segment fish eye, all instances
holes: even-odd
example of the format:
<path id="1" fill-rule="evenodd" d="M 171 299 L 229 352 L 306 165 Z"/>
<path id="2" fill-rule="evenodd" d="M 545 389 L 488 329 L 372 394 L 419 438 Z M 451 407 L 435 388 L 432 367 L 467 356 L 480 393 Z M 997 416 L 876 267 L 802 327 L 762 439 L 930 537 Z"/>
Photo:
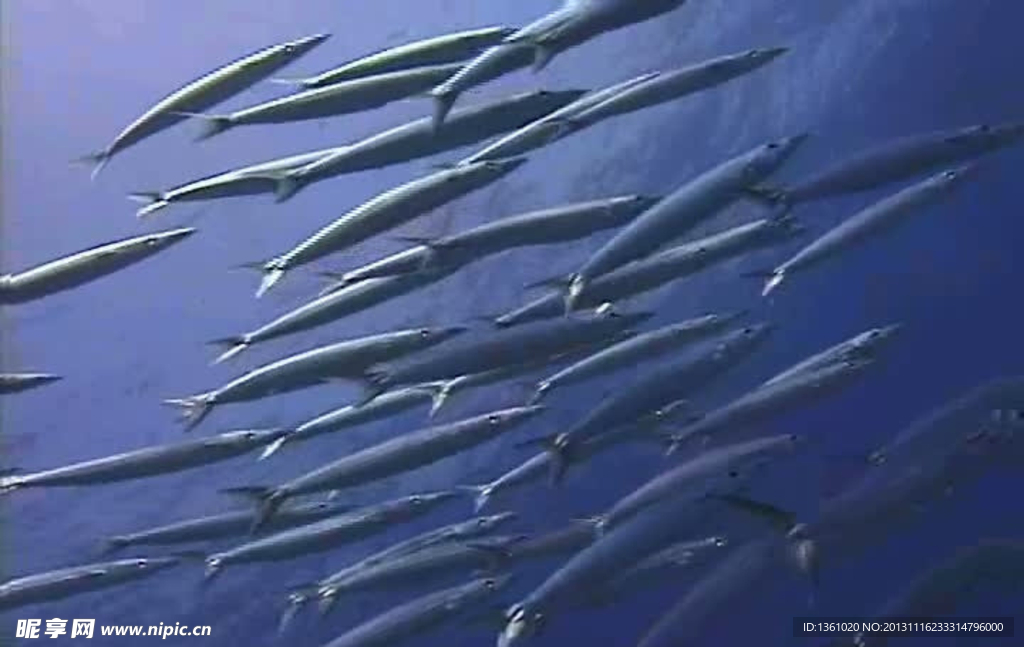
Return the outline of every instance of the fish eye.
<path id="1" fill-rule="evenodd" d="M 752 335 L 755 331 L 753 328 L 749 327 L 742 329 L 742 334 L 747 336 Z"/>
<path id="2" fill-rule="evenodd" d="M 476 525 L 479 527 L 485 527 L 488 523 L 487 519 L 479 519 Z"/>
<path id="3" fill-rule="evenodd" d="M 701 246 L 703 247 L 699 247 L 696 251 L 696 253 L 702 255 L 707 253 L 708 252 L 708 248 Z"/>
<path id="4" fill-rule="evenodd" d="M 421 329 L 419 332 L 420 337 L 424 338 L 428 338 L 431 334 L 431 333 L 430 329 Z"/>
<path id="5" fill-rule="evenodd" d="M 494 425 L 501 423 L 501 416 L 497 414 L 492 414 L 487 417 L 487 423 Z"/>
<path id="6" fill-rule="evenodd" d="M 727 546 L 728 540 L 724 537 L 715 537 L 712 542 L 714 546 L 719 548 Z"/>
<path id="7" fill-rule="evenodd" d="M 139 558 L 141 559 L 137 559 L 135 563 L 137 567 L 142 568 L 146 567 L 148 564 L 148 560 L 143 558 Z"/>
<path id="8" fill-rule="evenodd" d="M 955 179 L 958 175 L 957 171 L 950 170 L 943 173 L 942 176 L 945 179 Z"/>
<path id="9" fill-rule="evenodd" d="M 876 330 L 872 331 L 868 334 L 869 339 L 875 339 L 880 336 L 880 332 Z"/>
<path id="10" fill-rule="evenodd" d="M 740 475 L 738 471 L 734 470 L 733 470 L 729 472 L 728 473 L 729 478 L 738 478 Z"/>
<path id="11" fill-rule="evenodd" d="M 780 146 L 778 143 L 774 142 L 767 144 L 767 149 L 772 150 L 778 149 Z"/>
<path id="12" fill-rule="evenodd" d="M 484 586 L 490 590 L 492 590 L 496 588 L 496 582 L 493 578 L 489 578 L 484 581 Z"/>
<path id="13" fill-rule="evenodd" d="M 983 133 L 987 133 L 991 131 L 991 127 L 987 124 L 982 124 L 980 125 L 979 125 L 975 128 L 976 132 Z"/>
<path id="14" fill-rule="evenodd" d="M 323 510 L 328 508 L 328 504 L 325 502 L 320 502 L 316 504 L 316 509 Z"/>
<path id="15" fill-rule="evenodd" d="M 297 46 L 293 43 L 287 43 L 289 44 L 285 44 L 283 49 L 287 53 L 293 53 L 297 48 Z"/>
<path id="16" fill-rule="evenodd" d="M 423 503 L 423 497 L 416 495 L 418 496 L 414 496 L 410 497 L 409 501 L 413 504 L 418 505 Z"/>

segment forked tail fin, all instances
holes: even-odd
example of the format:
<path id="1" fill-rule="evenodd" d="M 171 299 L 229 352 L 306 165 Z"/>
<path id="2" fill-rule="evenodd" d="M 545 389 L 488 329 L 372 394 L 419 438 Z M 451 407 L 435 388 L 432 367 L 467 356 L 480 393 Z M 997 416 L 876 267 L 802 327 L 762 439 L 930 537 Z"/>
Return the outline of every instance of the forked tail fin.
<path id="1" fill-rule="evenodd" d="M 177 407 L 181 410 L 181 418 L 185 424 L 184 431 L 190 432 L 207 417 L 215 404 L 215 392 L 210 392 L 178 399 L 170 399 L 164 400 L 164 404 Z"/>
<path id="2" fill-rule="evenodd" d="M 254 520 L 250 530 L 250 534 L 255 534 L 263 528 L 285 500 L 274 488 L 262 486 L 243 486 L 220 490 L 222 493 L 242 497 L 255 503 L 256 507 Z"/>
<path id="3" fill-rule="evenodd" d="M 195 120 L 200 121 L 200 127 L 196 134 L 195 141 L 200 141 L 208 139 L 233 127 L 235 123 L 229 115 L 216 115 L 200 113 L 178 111 L 173 114 Z"/>
<path id="4" fill-rule="evenodd" d="M 434 103 L 434 110 L 432 118 L 432 126 L 436 133 L 443 125 L 448 115 L 451 111 L 458 96 L 457 92 L 449 90 L 445 90 L 430 93 Z"/>
<path id="5" fill-rule="evenodd" d="M 163 193 L 158 191 L 140 191 L 129 193 L 127 197 L 131 201 L 143 204 L 136 212 L 136 216 L 141 219 L 149 216 L 157 211 L 161 210 L 171 203 L 165 198 Z"/>
<path id="6" fill-rule="evenodd" d="M 494 485 L 489 484 L 478 485 L 456 486 L 456 489 L 473 497 L 474 512 L 478 514 L 488 503 L 494 491 Z"/>
<path id="7" fill-rule="evenodd" d="M 249 347 L 251 343 L 245 335 L 240 335 L 209 341 L 209 345 L 225 348 L 227 349 L 217 357 L 210 365 L 216 365 L 226 361 L 236 356 L 241 353 Z"/>
<path id="8" fill-rule="evenodd" d="M 112 156 L 112 152 L 108 149 L 104 149 L 78 158 L 71 162 L 76 165 L 91 167 L 90 180 L 94 181 L 109 162 Z"/>

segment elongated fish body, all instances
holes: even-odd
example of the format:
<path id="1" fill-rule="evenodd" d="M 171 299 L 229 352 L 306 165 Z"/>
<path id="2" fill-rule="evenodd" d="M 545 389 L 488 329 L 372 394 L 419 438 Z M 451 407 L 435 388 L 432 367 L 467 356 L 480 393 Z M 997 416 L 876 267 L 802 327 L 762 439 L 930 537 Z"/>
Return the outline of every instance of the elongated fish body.
<path id="1" fill-rule="evenodd" d="M 143 579 L 179 564 L 181 560 L 177 557 L 157 557 L 153 558 L 136 558 L 82 565 L 13 579 L 0 584 L 0 609 L 10 609 L 28 605 L 60 600 L 77 594 L 100 590 Z"/>
<path id="2" fill-rule="evenodd" d="M 270 517 L 286 499 L 305 494 L 354 487 L 413 470 L 465 451 L 490 440 L 533 418 L 544 410 L 541 406 L 509 408 L 455 422 L 406 433 L 348 455 L 276 487 L 258 490 L 255 496 L 261 501 L 257 525 Z"/>
<path id="3" fill-rule="evenodd" d="M 893 324 L 867 330 L 811 356 L 767 380 L 760 386 L 767 387 L 785 381 L 797 376 L 816 372 L 833 365 L 852 360 L 876 360 L 885 343 L 891 340 L 901 328 L 901 324 Z"/>
<path id="4" fill-rule="evenodd" d="M 954 166 L 1019 142 L 1024 134 L 1024 124 L 1006 124 L 997 126 L 979 125 L 956 130 L 948 130 L 915 135 L 884 143 L 838 163 L 786 189 L 768 191 L 786 202 L 797 203 L 864 191 L 896 182 L 907 180 L 945 167 Z"/>
<path id="5" fill-rule="evenodd" d="M 603 606 L 624 598 L 633 592 L 665 581 L 669 577 L 677 576 L 679 569 L 695 567 L 709 559 L 719 556 L 722 548 L 728 546 L 727 540 L 719 535 L 703 539 L 680 542 L 645 558 L 600 586 L 598 590 L 579 603 L 583 605 L 594 606 Z"/>
<path id="6" fill-rule="evenodd" d="M 149 234 L 99 245 L 15 274 L 0 275 L 0 304 L 23 303 L 76 287 L 128 267 L 178 243 L 192 235 L 196 230 L 192 228 L 184 228 Z"/>
<path id="7" fill-rule="evenodd" d="M 979 589 L 994 589 L 999 591 L 1018 592 L 1024 580 L 1024 544 L 1003 540 L 986 540 L 972 546 L 958 550 L 954 555 L 916 577 L 871 617 L 871 621 L 884 623 L 902 617 L 951 617 L 956 614 L 959 603 Z M 856 634 L 849 641 L 837 640 L 834 645 L 846 647 L 884 647 L 892 643 L 885 635 Z"/>
<path id="8" fill-rule="evenodd" d="M 325 551 L 343 544 L 360 540 L 431 512 L 457 496 L 455 492 L 444 491 L 408 496 L 340 514 L 312 523 L 289 529 L 245 543 L 234 548 L 208 556 L 205 561 L 207 578 L 212 578 L 229 565 L 267 561 L 289 560 L 307 554 Z"/>
<path id="9" fill-rule="evenodd" d="M 575 462 L 574 450 L 582 443 L 619 426 L 632 423 L 689 396 L 693 390 L 705 387 L 739 363 L 763 344 L 770 336 L 772 325 L 765 323 L 757 323 L 724 335 L 709 348 L 666 364 L 640 376 L 606 399 L 566 431 L 548 440 L 548 450 L 553 453 L 552 476 L 556 481 L 560 480 L 569 463 Z"/>
<path id="10" fill-rule="evenodd" d="M 186 543 L 218 540 L 245 535 L 252 525 L 252 510 L 241 510 L 191 519 L 109 538 L 106 543 L 109 550 L 117 550 L 133 546 L 169 546 Z M 325 502 L 315 502 L 284 507 L 263 531 L 270 533 L 318 521 L 346 512 L 351 507 Z"/>
<path id="11" fill-rule="evenodd" d="M 635 327 L 650 317 L 651 313 L 595 313 L 576 317 L 541 322 L 509 329 L 491 331 L 462 340 L 455 340 L 439 346 L 430 353 L 424 353 L 419 359 L 380 364 L 371 368 L 366 374 L 375 389 L 382 393 L 397 386 L 447 380 L 557 355 L 580 346 L 614 338 Z"/>
<path id="12" fill-rule="evenodd" d="M 450 76 L 459 69 L 458 65 L 450 64 L 389 72 L 312 88 L 223 115 L 209 115 L 197 114 L 192 116 L 204 122 L 204 128 L 199 138 L 204 139 L 238 126 L 264 124 L 277 124 L 325 118 L 370 110 L 384 106 L 392 102 L 424 92 Z"/>
<path id="13" fill-rule="evenodd" d="M 462 327 L 402 330 L 344 341 L 316 348 L 283 358 L 250 371 L 214 390 L 186 398 L 166 400 L 166 404 L 181 408 L 189 429 L 201 422 L 215 406 L 253 400 L 306 388 L 335 379 L 356 377 L 369 366 L 378 362 L 426 349 L 464 331 Z M 244 339 L 231 339 L 226 342 L 235 344 L 221 359 L 242 351 L 247 345 Z"/>
<path id="14" fill-rule="evenodd" d="M 489 160 L 498 160 L 525 154 L 544 146 L 570 132 L 563 127 L 566 121 L 575 122 L 576 115 L 645 80 L 649 77 L 644 75 L 584 95 L 575 101 L 501 138 L 458 163 L 460 165 Z"/>
<path id="15" fill-rule="evenodd" d="M 349 248 L 374 236 L 402 225 L 432 210 L 494 183 L 525 163 L 524 157 L 501 161 L 487 162 L 439 171 L 388 190 L 347 213 L 311 236 L 286 253 L 264 264 L 264 279 L 256 296 L 261 296 L 281 278 L 287 271 Z"/>
<path id="16" fill-rule="evenodd" d="M 330 36 L 325 34 L 319 34 L 265 48 L 216 70 L 180 88 L 160 101 L 124 129 L 106 149 L 87 157 L 87 161 L 95 163 L 94 176 L 112 156 L 154 134 L 170 127 L 187 118 L 182 111 L 199 112 L 230 98 L 273 74 L 278 70 L 306 54 Z"/>
<path id="17" fill-rule="evenodd" d="M 433 239 L 342 275 L 341 280 L 346 285 L 368 279 L 416 272 L 426 268 L 445 266 L 462 266 L 485 257 L 515 248 L 569 242 L 612 228 L 622 226 L 655 203 L 658 198 L 636 195 L 629 195 L 571 204 L 502 218 L 456 234 Z"/>
<path id="18" fill-rule="evenodd" d="M 715 87 L 759 69 L 787 51 L 784 47 L 771 49 L 755 49 L 744 52 L 719 57 L 667 72 L 657 72 L 647 75 L 642 82 L 628 88 L 623 88 L 620 92 L 593 106 L 570 117 L 570 124 L 575 130 L 613 117 L 626 114 L 674 100 Z"/>
<path id="19" fill-rule="evenodd" d="M 667 499 L 689 499 L 695 501 L 701 500 L 712 494 L 733 491 L 753 475 L 761 466 L 792 452 L 798 441 L 797 436 L 779 435 L 730 445 L 710 450 L 656 476 L 618 501 L 606 512 L 596 518 L 596 528 L 599 533 L 603 533 L 648 508 Z"/>
<path id="20" fill-rule="evenodd" d="M 771 272 L 763 292 L 765 296 L 791 275 L 815 267 L 841 253 L 883 234 L 901 224 L 920 209 L 935 203 L 959 186 L 970 169 L 966 168 L 947 170 L 879 201 L 855 214 L 824 234 Z"/>
<path id="21" fill-rule="evenodd" d="M 440 544 L 427 549 L 399 556 L 350 574 L 344 578 L 321 584 L 316 593 L 321 613 L 325 614 L 331 610 L 341 594 L 410 587 L 452 579 L 452 575 L 467 574 L 477 571 L 493 570 L 498 566 L 505 566 L 505 561 L 513 546 L 522 540 L 522 536 L 494 536 L 467 543 L 456 542 Z"/>
<path id="22" fill-rule="evenodd" d="M 759 580 L 768 571 L 784 561 L 784 550 L 776 536 L 752 540 L 736 548 L 712 570 L 694 584 L 686 594 L 667 611 L 646 631 L 637 644 L 638 647 L 673 647 L 687 643 L 681 641 L 682 636 L 700 635 L 701 626 L 716 610 L 720 612 L 735 595 Z"/>
<path id="23" fill-rule="evenodd" d="M 312 183 L 340 175 L 402 163 L 480 142 L 496 135 L 522 127 L 582 96 L 583 90 L 545 91 L 541 90 L 508 96 L 488 103 L 469 107 L 453 113 L 450 121 L 443 131 L 435 132 L 428 118 L 419 119 L 371 136 L 326 156 L 306 166 L 284 172 L 268 173 L 267 177 L 278 183 L 275 189 L 278 201 L 286 200 L 302 188 Z"/>
<path id="24" fill-rule="evenodd" d="M 516 31 L 513 27 L 495 26 L 452 33 L 412 42 L 370 54 L 314 76 L 295 80 L 295 84 L 308 88 L 322 87 L 345 81 L 427 66 L 443 65 L 463 61 L 500 42 Z"/>
<path id="25" fill-rule="evenodd" d="M 640 560 L 684 538 L 686 532 L 692 532 L 692 526 L 706 515 L 705 505 L 669 500 L 641 513 L 610 531 L 574 555 L 540 585 L 505 611 L 506 625 L 498 640 L 498 647 L 509 647 L 522 641 L 552 619 L 554 612 L 569 606 L 621 573 Z"/>
<path id="26" fill-rule="evenodd" d="M 573 277 L 567 303 L 571 306 L 592 280 L 632 261 L 642 258 L 664 246 L 666 242 L 680 237 L 696 226 L 743 197 L 745 191 L 774 172 L 794 153 L 806 136 L 798 136 L 762 145 L 707 171 L 685 185 L 640 216 L 593 255 Z"/>
<path id="27" fill-rule="evenodd" d="M 701 445 L 712 439 L 719 441 L 727 440 L 752 425 L 817 401 L 823 397 L 848 387 L 852 381 L 860 377 L 875 361 L 868 359 L 853 359 L 834 363 L 818 370 L 801 373 L 787 380 L 758 387 L 723 406 L 700 417 L 672 435 L 673 445 L 696 440 Z"/>
<path id="28" fill-rule="evenodd" d="M 603 0 L 584 2 L 569 0 L 553 11 L 507 37 L 503 43 L 482 53 L 448 81 L 432 91 L 435 101 L 434 124 L 439 128 L 444 123 L 448 113 L 460 94 L 471 88 L 532 64 L 535 71 L 542 69 L 559 53 L 608 32 L 658 16 L 679 6 L 686 0 Z"/>
<path id="29" fill-rule="evenodd" d="M 535 402 L 550 394 L 554 388 L 579 382 L 654 358 L 685 346 L 724 332 L 742 313 L 725 315 L 712 314 L 688 320 L 634 336 L 590 355 L 539 382 L 534 397 Z"/>
<path id="30" fill-rule="evenodd" d="M 553 458 L 551 452 L 543 451 L 532 456 L 494 480 L 481 485 L 463 486 L 462 489 L 474 495 L 475 510 L 479 512 L 496 496 L 540 480 L 550 472 Z M 647 431 L 646 427 L 640 428 L 625 426 L 584 442 L 578 449 L 579 460 L 584 460 L 618 444 L 638 439 L 642 431 Z M 593 530 L 588 527 L 586 531 L 593 535 Z"/>
<path id="31" fill-rule="evenodd" d="M 660 252 L 648 258 L 633 262 L 595 279 L 577 298 L 575 307 L 586 309 L 606 303 L 615 303 L 658 288 L 670 282 L 691 276 L 719 264 L 765 248 L 787 242 L 804 232 L 792 217 L 784 216 L 758 220 Z M 565 311 L 561 293 L 552 292 L 497 318 L 494 323 L 500 327 L 513 326 L 529 321 L 559 316 Z"/>
<path id="32" fill-rule="evenodd" d="M 284 430 L 246 430 L 225 433 L 191 441 L 150 447 L 43 471 L 0 477 L 0 492 L 8 492 L 25 488 L 82 486 L 103 484 L 176 472 L 237 457 L 273 441 L 283 434 Z"/>
<path id="33" fill-rule="evenodd" d="M 412 387 L 385 394 L 364 405 L 349 405 L 329 411 L 298 425 L 273 444 L 268 446 L 261 456 L 262 460 L 275 453 L 283 446 L 307 440 L 325 434 L 340 431 L 387 418 L 401 413 L 421 405 L 430 405 L 437 394 L 437 389 L 425 387 Z"/>
<path id="34" fill-rule="evenodd" d="M 489 516 L 478 517 L 437 528 L 389 546 L 354 563 L 346 566 L 309 587 L 297 590 L 289 594 L 287 606 L 280 620 L 279 631 L 284 631 L 302 607 L 316 597 L 320 591 L 327 591 L 335 584 L 344 584 L 358 580 L 358 574 L 390 561 L 419 552 L 426 551 L 440 545 L 458 546 L 468 541 L 477 539 L 488 534 L 501 525 L 515 518 L 515 513 L 507 512 Z M 333 604 L 333 594 L 328 594 L 324 605 Z"/>
<path id="35" fill-rule="evenodd" d="M 574 521 L 565 526 L 538 536 L 526 539 L 515 544 L 510 550 L 507 562 L 513 564 L 522 563 L 533 560 L 559 558 L 576 553 L 590 545 L 595 541 L 595 536 L 589 524 L 583 521 Z"/>
<path id="36" fill-rule="evenodd" d="M 172 204 L 269 193 L 275 189 L 275 180 L 271 177 L 291 169 L 299 168 L 338 151 L 337 146 L 259 163 L 241 168 L 227 171 L 189 182 L 163 191 L 140 191 L 129 194 L 129 199 L 143 204 L 136 213 L 139 218 L 148 216 Z"/>
<path id="37" fill-rule="evenodd" d="M 64 379 L 60 376 L 47 373 L 4 373 L 0 375 L 0 395 L 17 393 L 37 388 Z"/>
<path id="38" fill-rule="evenodd" d="M 435 592 L 394 608 L 359 625 L 328 643 L 325 647 L 365 647 L 388 646 L 399 644 L 414 635 L 418 636 L 495 597 L 508 581 L 508 576 L 477 579 L 469 583 Z"/>

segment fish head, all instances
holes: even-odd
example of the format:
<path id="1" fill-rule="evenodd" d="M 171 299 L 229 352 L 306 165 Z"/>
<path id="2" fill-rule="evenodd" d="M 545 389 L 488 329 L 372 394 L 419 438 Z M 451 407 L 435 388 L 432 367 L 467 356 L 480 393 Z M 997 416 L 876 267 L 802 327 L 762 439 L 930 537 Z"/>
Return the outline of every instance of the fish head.
<path id="1" fill-rule="evenodd" d="M 140 248 L 151 250 L 157 250 L 166 248 L 184 240 L 198 231 L 194 228 L 180 228 L 178 229 L 157 232 L 140 238 L 138 241 Z"/>
<path id="2" fill-rule="evenodd" d="M 461 172 L 467 175 L 471 175 L 477 177 L 490 181 L 501 178 L 517 169 L 526 163 L 528 158 L 524 156 L 489 160 L 485 160 L 461 167 Z"/>
<path id="3" fill-rule="evenodd" d="M 183 558 L 176 556 L 159 557 L 137 558 L 125 561 L 128 570 L 136 572 L 140 572 L 145 571 L 150 572 L 154 572 L 166 569 L 180 564 Z"/>
<path id="4" fill-rule="evenodd" d="M 522 640 L 538 633 L 544 621 L 543 614 L 533 611 L 522 605 L 515 605 L 506 611 L 506 624 L 497 641 L 497 647 L 510 647 Z"/>
<path id="5" fill-rule="evenodd" d="M 768 142 L 756 148 L 746 155 L 744 161 L 744 175 L 752 183 L 757 183 L 776 170 L 794 154 L 808 138 L 809 134 L 804 133 Z"/>
<path id="6" fill-rule="evenodd" d="M 985 124 L 978 124 L 961 129 L 947 136 L 944 140 L 947 144 L 981 152 L 1012 144 L 1024 137 L 1024 123 L 1008 123 L 999 125 Z"/>
<path id="7" fill-rule="evenodd" d="M 961 166 L 945 170 L 931 177 L 924 181 L 923 186 L 926 190 L 938 192 L 948 192 L 958 187 L 965 180 L 975 175 L 977 168 L 977 164 L 966 164 Z"/>
<path id="8" fill-rule="evenodd" d="M 768 63 L 783 55 L 789 51 L 789 47 L 777 47 L 773 48 L 755 48 L 747 51 L 738 56 L 743 63 L 746 69 L 755 69 Z"/>
<path id="9" fill-rule="evenodd" d="M 259 446 L 273 442 L 287 435 L 289 430 L 282 428 L 271 428 L 269 429 L 251 429 L 228 432 L 215 436 L 208 437 L 207 441 L 212 441 L 212 444 L 228 446 L 251 447 Z"/>
<path id="10" fill-rule="evenodd" d="M 442 491 L 430 492 L 411 495 L 399 501 L 395 508 L 399 510 L 413 512 L 416 514 L 420 514 L 460 497 L 460 493 L 456 490 L 444 490 Z"/>
<path id="11" fill-rule="evenodd" d="M 534 105 L 540 110 L 545 110 L 549 112 L 562 108 L 577 100 L 589 92 L 589 90 L 577 89 L 551 90 L 542 89 L 520 95 L 519 96 L 520 101 L 530 105 Z"/>
<path id="12" fill-rule="evenodd" d="M 289 60 L 299 58 L 324 42 L 330 38 L 330 34 L 322 33 L 324 34 L 315 34 L 284 43 L 278 46 L 278 53 Z"/>
<path id="13" fill-rule="evenodd" d="M 867 330 L 851 340 L 851 350 L 855 356 L 872 355 L 881 348 L 881 346 L 895 337 L 902 328 L 904 324 L 898 323 Z"/>
<path id="14" fill-rule="evenodd" d="M 615 321 L 618 328 L 627 329 L 631 329 L 644 323 L 656 315 L 656 312 L 652 311 L 621 312 L 610 306 L 610 303 L 606 309 L 604 306 L 595 311 L 594 316 L 600 318 L 605 318 Z"/>
<path id="15" fill-rule="evenodd" d="M 488 426 L 495 427 L 510 427 L 522 423 L 539 415 L 547 409 L 542 405 L 528 405 L 495 411 L 485 415 L 484 420 Z"/>
<path id="16" fill-rule="evenodd" d="M 613 202 L 611 208 L 616 213 L 629 213 L 638 215 L 650 209 L 661 201 L 664 196 L 660 196 L 636 194 L 621 198 Z"/>
<path id="17" fill-rule="evenodd" d="M 767 322 L 755 322 L 729 333 L 721 340 L 719 347 L 724 350 L 731 350 L 740 351 L 754 348 L 767 340 L 775 328 L 774 324 Z"/>
<path id="18" fill-rule="evenodd" d="M 454 326 L 421 328 L 416 332 L 425 343 L 431 345 L 439 344 L 466 332 L 470 329 L 467 326 L 455 325 Z"/>
<path id="19" fill-rule="evenodd" d="M 516 512 L 510 511 L 477 518 L 473 523 L 474 529 L 481 532 L 488 532 L 507 522 L 515 520 L 518 516 Z"/>

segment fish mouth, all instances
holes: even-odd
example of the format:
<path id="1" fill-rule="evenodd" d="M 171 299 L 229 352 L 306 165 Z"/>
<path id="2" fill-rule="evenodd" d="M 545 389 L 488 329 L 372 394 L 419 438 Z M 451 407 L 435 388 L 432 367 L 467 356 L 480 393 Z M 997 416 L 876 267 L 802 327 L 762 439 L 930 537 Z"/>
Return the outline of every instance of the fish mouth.
<path id="1" fill-rule="evenodd" d="M 194 235 L 199 230 L 189 227 L 161 232 L 152 235 L 151 240 L 156 243 L 168 245 L 181 241 Z"/>
<path id="2" fill-rule="evenodd" d="M 758 58 L 765 63 L 773 60 L 789 52 L 791 48 L 787 47 L 775 47 L 773 48 L 769 48 L 758 50 Z"/>

